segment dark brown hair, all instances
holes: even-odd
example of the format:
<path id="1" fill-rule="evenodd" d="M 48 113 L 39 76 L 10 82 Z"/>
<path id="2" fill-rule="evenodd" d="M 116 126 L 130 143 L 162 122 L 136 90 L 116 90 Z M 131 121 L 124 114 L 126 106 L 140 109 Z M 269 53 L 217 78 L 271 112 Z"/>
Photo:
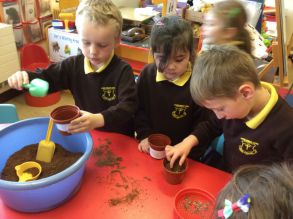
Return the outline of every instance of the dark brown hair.
<path id="1" fill-rule="evenodd" d="M 195 54 L 194 44 L 193 31 L 190 23 L 177 16 L 167 16 L 163 17 L 153 26 L 151 34 L 151 39 L 150 41 L 152 53 L 158 52 L 164 54 L 160 62 L 158 69 L 162 72 L 166 66 L 168 60 L 172 54 L 172 52 L 181 51 L 188 51 L 190 54 L 190 60 L 192 64 L 194 62 Z"/>
<path id="2" fill-rule="evenodd" d="M 288 163 L 279 163 L 281 164 L 265 165 L 246 165 L 241 167 L 234 173 L 232 178 L 228 184 L 221 190 L 217 198 L 214 212 L 216 217 L 218 210 L 224 209 L 224 200 L 227 199 L 234 203 L 246 193 L 250 194 L 251 202 L 248 214 L 241 211 L 232 213 L 234 214 L 228 219 L 286 219 L 293 218 L 293 165 Z"/>

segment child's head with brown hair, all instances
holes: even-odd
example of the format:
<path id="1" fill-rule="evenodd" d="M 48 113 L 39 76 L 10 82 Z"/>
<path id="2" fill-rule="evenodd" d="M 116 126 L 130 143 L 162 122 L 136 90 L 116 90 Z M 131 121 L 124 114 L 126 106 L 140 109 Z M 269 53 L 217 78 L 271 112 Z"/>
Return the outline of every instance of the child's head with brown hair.
<path id="1" fill-rule="evenodd" d="M 229 119 L 236 118 L 243 118 L 247 116 L 255 103 L 254 98 L 257 89 L 261 89 L 261 85 L 256 73 L 256 69 L 253 61 L 250 55 L 234 46 L 228 45 L 217 45 L 206 51 L 203 51 L 200 56 L 197 57 L 193 70 L 193 72 L 190 84 L 191 94 L 194 100 L 197 104 L 202 105 L 209 109 L 213 110 L 218 117 Z M 225 114 L 226 111 L 227 116 L 221 116 L 217 114 Z"/>
<path id="2" fill-rule="evenodd" d="M 79 37 L 79 42 L 81 50 L 83 54 L 89 61 L 91 65 L 95 70 L 100 68 L 103 64 L 107 63 L 112 56 L 114 52 L 114 48 L 119 44 L 122 27 L 123 22 L 121 14 L 118 8 L 109 0 L 82 0 L 79 5 L 77 9 L 76 16 L 76 25 Z"/>
<path id="3" fill-rule="evenodd" d="M 150 43 L 152 52 L 157 66 L 160 72 L 173 72 L 177 78 L 180 74 L 185 72 L 187 68 L 189 62 L 193 63 L 195 55 L 194 44 L 193 31 L 191 26 L 188 22 L 181 18 L 176 16 L 167 16 L 162 18 L 152 27 L 151 38 Z M 177 65 L 182 64 L 182 67 Z"/>
<path id="4" fill-rule="evenodd" d="M 228 213 L 228 206 L 226 206 L 226 218 L 233 219 L 269 219 L 284 218 L 288 219 L 293 217 L 293 168 L 292 164 L 286 163 L 280 163 L 282 164 L 264 165 L 248 165 L 240 167 L 233 175 L 232 179 L 229 182 L 220 192 L 217 198 L 215 208 L 215 218 L 219 218 L 218 213 L 222 214 L 225 206 L 225 200 L 229 200 L 231 203 L 235 203 L 246 194 L 248 194 L 250 198 L 250 204 L 249 202 L 248 212 L 244 212 L 238 208 L 232 207 L 233 211 Z"/>
<path id="5" fill-rule="evenodd" d="M 245 51 L 250 54 L 252 49 L 251 43 L 250 36 L 247 30 L 246 31 L 247 14 L 244 7 L 240 1 L 234 0 L 224 0 L 216 3 L 214 6 L 205 16 L 204 22 L 202 26 L 202 35 L 204 39 L 204 43 L 209 44 L 222 44 L 231 43 L 238 46 L 241 49 Z"/>

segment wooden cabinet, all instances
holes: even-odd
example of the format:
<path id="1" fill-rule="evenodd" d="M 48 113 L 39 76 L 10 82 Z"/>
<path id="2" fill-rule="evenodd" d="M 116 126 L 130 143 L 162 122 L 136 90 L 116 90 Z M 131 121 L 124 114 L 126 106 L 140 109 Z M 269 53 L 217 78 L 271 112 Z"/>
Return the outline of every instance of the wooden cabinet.
<path id="1" fill-rule="evenodd" d="M 129 63 L 133 69 L 135 74 L 138 75 L 141 71 L 144 66 L 145 65 L 150 62 L 151 62 L 151 57 L 149 48 L 145 48 L 137 46 L 125 44 L 122 42 L 115 50 L 115 54 L 121 58 Z"/>

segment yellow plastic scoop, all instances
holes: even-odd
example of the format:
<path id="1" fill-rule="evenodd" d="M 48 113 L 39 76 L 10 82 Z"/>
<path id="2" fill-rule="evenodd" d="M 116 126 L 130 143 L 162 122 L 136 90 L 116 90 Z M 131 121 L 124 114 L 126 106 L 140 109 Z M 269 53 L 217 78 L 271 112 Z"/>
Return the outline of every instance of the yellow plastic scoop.
<path id="1" fill-rule="evenodd" d="M 30 162 L 26 162 L 19 165 L 15 166 L 16 173 L 19 178 L 19 182 L 24 182 L 34 180 L 38 178 L 42 170 L 42 168 L 40 164 L 36 162 L 32 161 L 28 161 Z"/>
<path id="2" fill-rule="evenodd" d="M 53 120 L 51 119 L 50 118 L 48 128 L 46 136 L 46 139 L 39 142 L 36 159 L 40 161 L 41 161 L 45 162 L 50 163 L 53 157 L 55 149 L 55 143 L 51 141 L 50 140 L 52 130 L 53 126 Z"/>

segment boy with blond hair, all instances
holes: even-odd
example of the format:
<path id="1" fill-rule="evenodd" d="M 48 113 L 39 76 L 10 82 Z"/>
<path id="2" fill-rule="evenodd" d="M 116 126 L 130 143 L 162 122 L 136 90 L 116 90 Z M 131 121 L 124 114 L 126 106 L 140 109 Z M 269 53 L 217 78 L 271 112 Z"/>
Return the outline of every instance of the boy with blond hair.
<path id="1" fill-rule="evenodd" d="M 9 86 L 22 91 L 22 84 L 25 84 L 35 78 L 40 78 L 49 82 L 50 87 L 49 92 L 54 92 L 59 90 L 70 89 L 76 104 L 82 111 L 82 115 L 71 122 L 69 129 L 70 133 L 78 133 L 96 128 L 107 131 L 120 133 L 133 136 L 133 115 L 137 106 L 134 77 L 130 65 L 123 61 L 114 54 L 114 48 L 119 44 L 123 20 L 119 10 L 110 0 L 84 0 L 79 4 L 76 14 L 76 25 L 78 33 L 80 48 L 83 54 L 67 58 L 63 62 L 53 64 L 39 74 L 22 71 L 18 72 L 8 78 Z"/>
<path id="2" fill-rule="evenodd" d="M 191 148 L 201 143 L 207 143 L 216 137 L 223 133 L 225 139 L 223 151 L 223 169 L 227 171 L 232 171 L 240 166 L 244 164 L 262 164 L 278 162 L 293 159 L 293 110 L 277 93 L 275 89 L 270 83 L 260 82 L 257 76 L 255 67 L 250 55 L 240 50 L 233 46 L 223 45 L 213 47 L 211 50 L 203 52 L 197 59 L 193 71 L 190 88 L 192 97 L 195 102 L 213 111 L 216 116 L 210 118 L 210 120 L 199 124 L 194 134 L 193 143 L 191 147 L 184 145 L 177 147 L 166 147 L 166 154 L 172 166 L 176 159 L 180 159 L 180 165 L 185 160 Z"/>

